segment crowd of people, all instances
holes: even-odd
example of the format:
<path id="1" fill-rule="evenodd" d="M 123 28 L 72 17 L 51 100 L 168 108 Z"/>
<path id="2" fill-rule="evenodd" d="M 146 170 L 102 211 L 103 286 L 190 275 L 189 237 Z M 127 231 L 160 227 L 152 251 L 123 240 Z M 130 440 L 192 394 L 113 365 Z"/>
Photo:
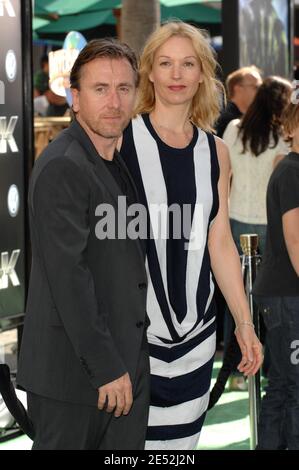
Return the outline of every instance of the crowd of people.
<path id="1" fill-rule="evenodd" d="M 269 385 L 264 398 L 259 423 L 259 449 L 299 449 L 298 365 L 291 361 L 291 345 L 299 331 L 299 249 L 299 113 L 296 105 L 290 104 L 291 86 L 287 79 L 273 76 L 263 78 L 260 70 L 252 65 L 234 72 L 227 78 L 228 104 L 221 112 L 224 88 L 216 77 L 217 63 L 207 39 L 199 29 L 182 22 L 169 22 L 157 29 L 149 38 L 141 56 L 138 70 L 136 56 L 127 46 L 111 39 L 92 40 L 79 54 L 70 74 L 74 120 L 45 150 L 35 163 L 29 189 L 29 210 L 33 260 L 25 322 L 16 382 L 28 393 L 28 414 L 35 432 L 33 449 L 121 449 L 191 450 L 196 448 L 208 406 L 213 360 L 216 347 L 216 306 L 213 299 L 216 282 L 227 303 L 228 331 L 234 330 L 240 350 L 238 372 L 246 377 L 256 374 L 263 362 L 263 348 L 255 333 L 241 275 L 239 235 L 244 232 L 258 233 L 263 262 L 254 290 L 267 330 L 267 341 L 270 356 Z M 111 230 L 112 213 L 116 215 L 117 227 Z M 141 218 L 142 207 L 147 215 Z"/>
<path id="2" fill-rule="evenodd" d="M 231 171 L 230 198 L 229 211 L 231 228 L 234 240 L 240 255 L 242 254 L 240 243 L 240 235 L 244 233 L 253 233 L 258 235 L 260 256 L 264 254 L 267 224 L 266 203 L 266 191 L 270 176 L 275 166 L 288 152 L 288 145 L 283 137 L 282 126 L 282 112 L 290 100 L 292 90 L 290 81 L 280 77 L 267 77 L 263 80 L 258 70 L 254 67 L 246 67 L 233 72 L 227 79 L 227 88 L 230 101 L 218 120 L 217 131 L 221 134 L 229 149 Z M 224 322 L 224 350 L 227 350 L 233 327 L 230 314 L 226 308 Z M 230 382 L 230 388 L 235 390 L 247 388 L 243 378 L 236 370 L 232 375 Z M 267 346 L 266 349 L 264 371 L 269 367 L 269 356 Z"/>
<path id="3" fill-rule="evenodd" d="M 298 183 L 299 171 L 298 160 L 298 134 L 299 116 L 298 105 L 291 102 L 292 88 L 290 81 L 282 77 L 270 76 L 262 79 L 259 71 L 254 67 L 246 67 L 238 70 L 229 75 L 226 82 L 229 100 L 217 123 L 216 129 L 228 146 L 229 152 L 231 180 L 230 184 L 229 209 L 231 229 L 235 243 L 241 255 L 240 237 L 241 233 L 256 233 L 259 239 L 259 252 L 262 256 L 262 263 L 253 288 L 255 303 L 261 314 L 261 318 L 266 328 L 264 342 L 265 360 L 267 383 L 259 417 L 257 449 L 299 449 L 299 375 L 298 362 L 291 357 L 298 333 L 299 317 L 299 289 L 298 272 L 299 254 L 298 247 L 299 220 L 298 216 L 299 208 Z M 230 314 L 226 309 L 224 341 L 226 348 L 233 328 Z M 238 378 L 238 371 L 235 371 L 238 386 L 242 390 L 242 379 Z M 250 96 L 247 87 L 252 91 Z"/>

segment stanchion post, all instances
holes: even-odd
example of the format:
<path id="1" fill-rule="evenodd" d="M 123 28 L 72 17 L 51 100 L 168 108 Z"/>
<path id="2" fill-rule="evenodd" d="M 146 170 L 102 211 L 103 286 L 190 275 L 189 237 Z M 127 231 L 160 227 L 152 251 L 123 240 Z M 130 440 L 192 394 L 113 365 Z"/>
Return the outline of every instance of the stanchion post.
<path id="1" fill-rule="evenodd" d="M 257 336 L 259 337 L 259 319 L 258 312 L 253 303 L 252 289 L 255 278 L 256 278 L 257 268 L 260 261 L 260 257 L 257 253 L 258 245 L 258 234 L 245 234 L 240 236 L 240 242 L 243 254 L 242 257 L 242 270 L 245 288 L 252 318 Z M 248 377 L 249 404 L 250 426 L 250 445 L 251 451 L 255 449 L 258 443 L 258 421 L 261 397 L 260 396 L 260 372 L 258 371 L 254 377 Z"/>

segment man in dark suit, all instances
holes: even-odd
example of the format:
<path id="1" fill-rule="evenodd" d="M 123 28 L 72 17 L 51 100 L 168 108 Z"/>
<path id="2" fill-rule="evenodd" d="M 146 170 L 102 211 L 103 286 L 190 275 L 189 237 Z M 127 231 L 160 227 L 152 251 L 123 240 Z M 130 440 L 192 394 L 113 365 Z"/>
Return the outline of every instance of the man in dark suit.
<path id="1" fill-rule="evenodd" d="M 119 223 L 126 222 L 126 215 L 118 212 L 118 197 L 125 197 L 128 205 L 137 201 L 136 189 L 128 171 L 115 149 L 118 138 L 128 123 L 132 112 L 138 78 L 136 59 L 132 51 L 124 45 L 108 39 L 91 41 L 80 53 L 73 67 L 70 77 L 75 121 L 47 147 L 35 164 L 29 189 L 29 208 L 33 259 L 25 321 L 16 383 L 28 393 L 28 410 L 35 432 L 34 449 L 140 449 L 144 447 L 149 405 L 149 365 L 146 338 L 146 301 L 147 281 L 142 247 L 139 241 L 125 237 L 105 238 L 97 236 L 98 213 L 101 205 L 112 207 Z"/>

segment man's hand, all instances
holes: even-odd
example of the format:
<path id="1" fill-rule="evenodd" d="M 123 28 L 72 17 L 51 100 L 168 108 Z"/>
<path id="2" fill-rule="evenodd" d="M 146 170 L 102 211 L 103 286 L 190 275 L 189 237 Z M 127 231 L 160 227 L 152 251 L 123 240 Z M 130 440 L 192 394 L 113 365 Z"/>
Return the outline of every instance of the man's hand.
<path id="1" fill-rule="evenodd" d="M 128 372 L 126 374 L 119 378 L 109 383 L 104 385 L 97 390 L 99 391 L 98 408 L 103 411 L 106 401 L 107 401 L 106 411 L 110 413 L 115 410 L 114 415 L 116 417 L 120 417 L 122 414 L 126 416 L 129 412 L 133 403 L 132 386 Z"/>

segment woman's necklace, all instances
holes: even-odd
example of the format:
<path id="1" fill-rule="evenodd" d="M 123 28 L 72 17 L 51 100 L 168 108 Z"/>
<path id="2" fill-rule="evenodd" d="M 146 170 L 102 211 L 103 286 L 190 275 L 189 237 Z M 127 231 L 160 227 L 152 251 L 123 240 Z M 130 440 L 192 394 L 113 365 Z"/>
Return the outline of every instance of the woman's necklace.
<path id="1" fill-rule="evenodd" d="M 184 148 L 189 145 L 193 137 L 193 129 L 192 124 L 188 121 L 188 130 L 181 132 L 175 131 L 163 125 L 158 123 L 155 118 L 151 114 L 150 119 L 151 123 L 159 137 L 168 145 L 174 147 L 180 148 Z"/>

